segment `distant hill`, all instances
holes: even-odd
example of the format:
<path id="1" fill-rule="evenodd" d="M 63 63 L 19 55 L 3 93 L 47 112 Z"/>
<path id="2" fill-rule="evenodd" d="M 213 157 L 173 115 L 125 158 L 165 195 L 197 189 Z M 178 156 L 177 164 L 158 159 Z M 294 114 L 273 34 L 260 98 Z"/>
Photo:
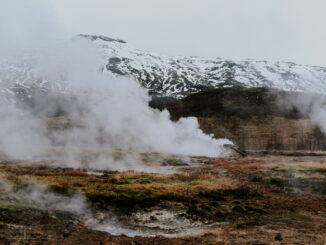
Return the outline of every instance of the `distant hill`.
<path id="1" fill-rule="evenodd" d="M 103 57 L 102 72 L 120 76 L 131 77 L 139 82 L 141 86 L 147 89 L 152 96 L 182 98 L 190 94 L 217 88 L 242 88 L 263 87 L 289 91 L 326 94 L 326 68 L 314 66 L 300 65 L 288 62 L 274 62 L 245 60 L 247 61 L 235 61 L 218 58 L 188 57 L 170 57 L 143 50 L 135 49 L 124 41 L 103 36 L 85 35 L 80 35 L 76 38 L 87 39 L 98 48 Z M 14 95 L 24 96 L 28 99 L 35 93 L 43 92 L 49 90 L 61 91 L 65 89 L 54 81 L 48 81 L 41 77 L 36 76 L 33 67 L 33 58 L 27 56 L 12 62 L 0 61 L 0 89 L 1 97 L 9 98 Z"/>
<path id="2" fill-rule="evenodd" d="M 221 88 L 219 89 L 214 89 L 190 95 L 182 99 L 166 103 L 157 104 L 152 104 L 153 107 L 161 110 L 166 109 L 169 111 L 173 120 L 177 120 L 182 117 L 186 117 L 193 116 L 198 118 L 202 130 L 209 134 L 213 134 L 217 138 L 227 138 L 233 141 L 241 150 L 250 151 L 326 151 L 326 136 L 315 122 L 309 119 L 309 115 L 312 103 L 317 100 L 322 101 L 326 101 L 326 95 L 316 95 L 297 92 L 289 92 L 265 88 Z"/>
<path id="3" fill-rule="evenodd" d="M 246 88 L 257 87 L 266 87 L 289 91 L 295 91 L 313 93 L 326 93 L 326 68 L 321 67 L 295 64 L 291 62 L 276 62 L 245 60 L 246 61 L 236 61 L 219 58 L 189 57 L 171 57 L 157 54 L 149 51 L 141 50 L 134 48 L 124 41 L 101 36 L 81 35 L 81 37 L 88 39 L 100 48 L 106 58 L 105 68 L 104 69 L 118 75 L 134 77 L 143 87 L 147 88 L 152 95 L 183 97 L 191 93 L 194 93 L 213 88 L 242 87 Z"/>

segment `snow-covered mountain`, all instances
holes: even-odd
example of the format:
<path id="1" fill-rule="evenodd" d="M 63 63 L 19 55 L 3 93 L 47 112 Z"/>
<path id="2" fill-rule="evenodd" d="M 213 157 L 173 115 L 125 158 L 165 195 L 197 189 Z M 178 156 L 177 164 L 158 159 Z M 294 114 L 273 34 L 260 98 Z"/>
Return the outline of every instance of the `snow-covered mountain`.
<path id="1" fill-rule="evenodd" d="M 85 35 L 80 35 L 77 37 L 89 40 L 99 49 L 103 56 L 103 73 L 109 72 L 119 76 L 127 76 L 135 79 L 153 95 L 168 96 L 179 98 L 183 97 L 189 94 L 205 90 L 210 88 L 227 87 L 269 87 L 289 91 L 297 91 L 313 93 L 321 93 L 326 94 L 326 68 L 322 67 L 302 65 L 288 62 L 278 62 L 256 61 L 247 60 L 245 61 L 234 61 L 217 58 L 187 57 L 169 57 L 134 48 L 124 41 L 103 36 Z M 53 88 L 60 91 L 60 84 L 53 83 L 36 76 L 31 68 L 29 58 L 24 58 L 18 62 L 12 63 L 4 62 L 0 62 L 0 98 L 3 94 L 10 95 L 24 94 L 25 99 L 31 97 L 36 90 L 38 93 Z"/>
<path id="2" fill-rule="evenodd" d="M 209 88 L 228 87 L 269 87 L 289 91 L 295 91 L 317 93 L 326 93 L 326 68 L 314 66 L 300 65 L 289 62 L 279 62 L 257 61 L 248 60 L 244 61 L 235 61 L 218 58 L 186 57 L 171 57 L 160 55 L 154 53 L 133 48 L 129 44 L 124 41 L 101 36 L 80 35 L 89 39 L 102 50 L 106 60 L 106 69 L 118 75 L 130 76 L 139 81 L 141 85 L 149 90 L 151 94 L 158 95 L 182 97 L 187 94 L 201 91 Z"/>

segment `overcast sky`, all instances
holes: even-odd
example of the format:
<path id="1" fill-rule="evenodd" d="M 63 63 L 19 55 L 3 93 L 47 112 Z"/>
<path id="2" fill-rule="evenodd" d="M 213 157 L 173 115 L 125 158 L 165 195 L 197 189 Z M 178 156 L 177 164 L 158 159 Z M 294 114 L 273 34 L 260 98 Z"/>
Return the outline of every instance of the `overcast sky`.
<path id="1" fill-rule="evenodd" d="M 135 47 L 169 55 L 193 55 L 213 57 L 221 57 L 241 60 L 248 58 L 263 60 L 278 60 L 293 61 L 299 63 L 326 66 L 326 0 L 51 0 L 54 10 L 53 20 L 64 28 L 65 32 L 72 35 L 78 33 L 106 35 L 115 38 L 123 39 Z"/>

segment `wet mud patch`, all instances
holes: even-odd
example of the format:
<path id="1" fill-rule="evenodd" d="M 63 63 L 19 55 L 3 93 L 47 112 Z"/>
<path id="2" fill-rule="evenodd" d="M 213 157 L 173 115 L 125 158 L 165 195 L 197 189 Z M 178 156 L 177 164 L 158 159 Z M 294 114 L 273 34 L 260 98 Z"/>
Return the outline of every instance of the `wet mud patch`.
<path id="1" fill-rule="evenodd" d="M 105 219 L 99 224 L 93 227 L 98 230 L 107 232 L 113 235 L 126 235 L 130 237 L 140 236 L 147 237 L 163 236 L 166 237 L 174 237 L 197 236 L 203 233 L 204 229 L 207 225 L 201 222 L 187 219 L 185 210 L 169 209 L 153 208 L 149 210 L 142 210 L 134 212 L 127 216 L 124 215 L 120 216 L 115 216 L 115 218 L 109 217 Z"/>

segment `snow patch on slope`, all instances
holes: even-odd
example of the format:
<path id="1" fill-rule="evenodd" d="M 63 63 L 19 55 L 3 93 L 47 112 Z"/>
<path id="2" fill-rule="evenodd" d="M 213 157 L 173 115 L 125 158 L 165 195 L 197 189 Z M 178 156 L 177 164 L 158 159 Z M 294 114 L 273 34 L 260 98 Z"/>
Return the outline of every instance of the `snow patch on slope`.
<path id="1" fill-rule="evenodd" d="M 312 93 L 326 93 L 326 68 L 314 66 L 300 65 L 289 62 L 273 62 L 248 60 L 242 61 L 235 61 L 218 58 L 188 57 L 172 57 L 161 55 L 148 51 L 141 50 L 134 48 L 124 41 L 103 36 L 79 35 L 77 38 L 87 39 L 95 45 L 102 55 L 103 60 L 103 64 L 101 68 L 104 73 L 114 74 L 118 76 L 126 76 L 138 81 L 142 87 L 146 88 L 151 95 L 168 96 L 181 98 L 191 93 L 199 92 L 210 88 L 229 87 L 267 87 L 290 91 L 294 91 Z M 15 94 L 24 94 L 25 97 L 32 96 L 32 91 L 36 89 L 44 91 L 48 89 L 53 89 L 63 92 L 66 88 L 60 87 L 60 82 L 57 83 L 53 82 L 49 83 L 41 77 L 37 77 L 36 67 L 31 57 L 24 57 L 13 62 L 3 61 L 0 60 L 0 91 L 2 95 L 2 99 L 8 99 Z"/>
<path id="2" fill-rule="evenodd" d="M 80 35 L 89 39 L 102 50 L 105 63 L 104 71 L 113 73 L 118 75 L 129 76 L 139 81 L 142 86 L 148 89 L 151 94 L 178 97 L 182 97 L 190 93 L 198 92 L 209 88 L 228 87 L 269 87 L 289 91 L 294 91 L 314 93 L 326 93 L 326 68 L 314 66 L 300 65 L 289 62 L 278 62 L 256 61 L 249 60 L 243 61 L 235 61 L 218 58 L 186 57 L 170 57 L 156 54 L 152 52 L 135 49 L 124 41 L 106 38 L 102 36 L 90 36 Z"/>

